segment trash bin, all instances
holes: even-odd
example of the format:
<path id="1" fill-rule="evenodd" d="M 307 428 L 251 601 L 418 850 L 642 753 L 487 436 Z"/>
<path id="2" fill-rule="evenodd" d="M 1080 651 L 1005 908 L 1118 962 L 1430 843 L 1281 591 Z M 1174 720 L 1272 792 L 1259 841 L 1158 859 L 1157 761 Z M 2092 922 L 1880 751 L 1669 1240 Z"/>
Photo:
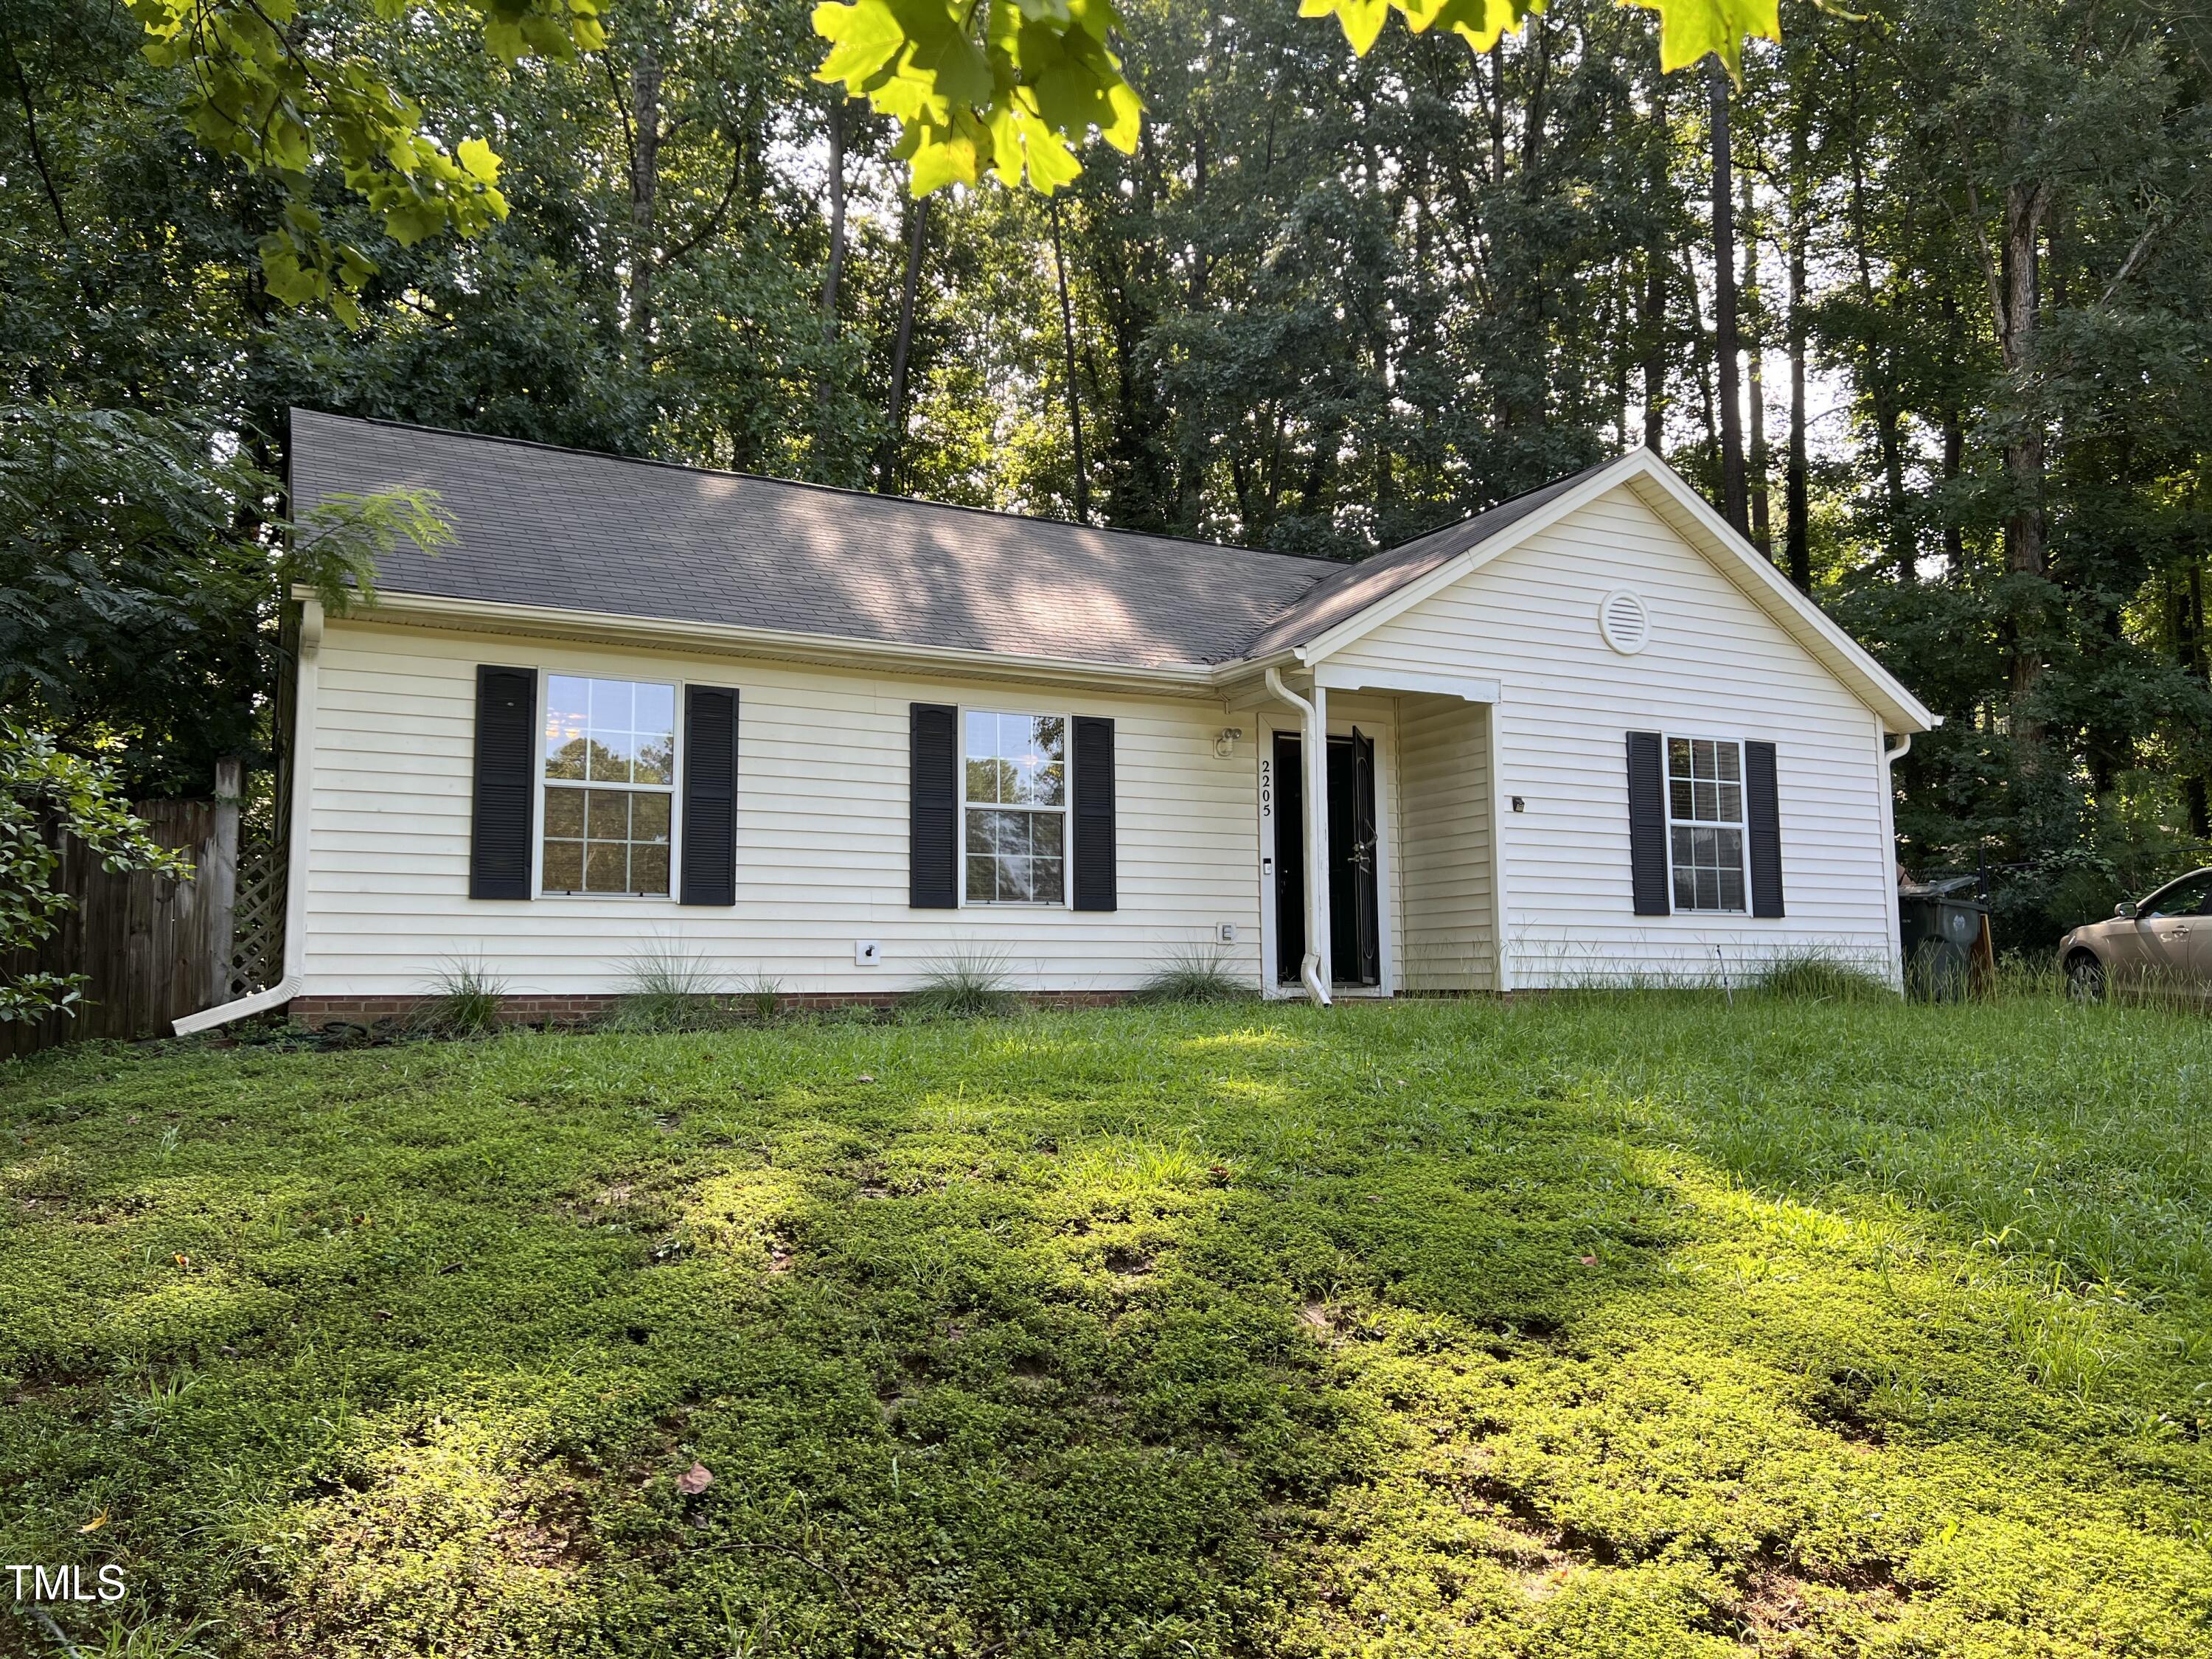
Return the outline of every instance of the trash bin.
<path id="1" fill-rule="evenodd" d="M 1975 988 L 1978 978 L 1994 968 L 1986 905 L 1951 890 L 1930 888 L 1899 890 L 1900 929 L 1908 994 L 1922 1000 L 1942 1001 L 1959 1000 Z"/>

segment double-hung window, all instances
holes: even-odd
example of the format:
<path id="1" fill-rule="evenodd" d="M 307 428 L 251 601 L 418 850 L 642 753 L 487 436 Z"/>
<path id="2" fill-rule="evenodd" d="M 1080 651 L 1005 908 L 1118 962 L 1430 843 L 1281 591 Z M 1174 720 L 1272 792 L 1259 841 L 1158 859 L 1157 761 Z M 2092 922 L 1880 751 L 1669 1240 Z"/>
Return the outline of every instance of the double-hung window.
<path id="1" fill-rule="evenodd" d="M 549 675 L 543 757 L 544 800 L 540 891 L 665 896 L 670 891 L 670 850 L 675 758 L 675 690 L 672 684 L 556 675 Z"/>
<path id="2" fill-rule="evenodd" d="M 1746 911 L 1745 811 L 1741 744 L 1735 740 L 1669 737 L 1667 741 L 1668 823 L 1674 910 L 1740 912 Z"/>
<path id="3" fill-rule="evenodd" d="M 969 710 L 964 719 L 964 892 L 968 903 L 1062 903 L 1065 894 L 1067 799 L 1066 720 L 1064 716 L 1008 714 Z"/>

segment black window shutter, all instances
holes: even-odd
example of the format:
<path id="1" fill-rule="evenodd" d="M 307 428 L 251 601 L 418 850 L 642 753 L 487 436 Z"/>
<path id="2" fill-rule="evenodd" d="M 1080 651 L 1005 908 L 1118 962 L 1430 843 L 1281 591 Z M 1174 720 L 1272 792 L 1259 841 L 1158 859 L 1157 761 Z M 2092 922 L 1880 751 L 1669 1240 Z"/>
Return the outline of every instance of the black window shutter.
<path id="1" fill-rule="evenodd" d="M 738 780 L 738 692 L 732 689 L 690 685 L 685 688 L 680 902 L 686 905 L 730 906 L 735 903 L 735 838 Z"/>
<path id="2" fill-rule="evenodd" d="M 951 706 L 914 703 L 910 711 L 910 907 L 920 908 L 957 908 L 957 709 Z"/>
<path id="3" fill-rule="evenodd" d="M 475 899 L 524 900 L 529 899 L 535 799 L 536 670 L 480 665 L 477 668 L 471 848 L 469 896 Z"/>
<path id="4" fill-rule="evenodd" d="M 1782 918 L 1784 912 L 1778 816 L 1776 745 L 1770 742 L 1747 742 L 1743 748 L 1752 914 L 1758 918 Z"/>
<path id="5" fill-rule="evenodd" d="M 1117 907 L 1115 723 L 1109 718 L 1079 716 L 1073 720 L 1073 908 L 1085 911 L 1115 911 Z"/>
<path id="6" fill-rule="evenodd" d="M 1634 915 L 1664 915 L 1671 914 L 1662 738 L 1658 732 L 1629 732 L 1626 737 L 1633 904 Z"/>

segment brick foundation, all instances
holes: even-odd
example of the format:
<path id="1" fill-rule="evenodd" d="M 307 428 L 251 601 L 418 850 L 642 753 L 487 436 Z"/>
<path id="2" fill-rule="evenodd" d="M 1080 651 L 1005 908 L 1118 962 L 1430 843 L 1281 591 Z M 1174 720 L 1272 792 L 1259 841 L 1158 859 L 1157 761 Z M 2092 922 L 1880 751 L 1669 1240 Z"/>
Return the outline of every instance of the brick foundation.
<path id="1" fill-rule="evenodd" d="M 371 1026 L 380 1021 L 406 1018 L 435 1004 L 434 995 L 331 995 L 295 997 L 287 1006 L 290 1024 L 314 1030 L 337 1023 Z M 499 1016 L 502 1023 L 517 1025 L 572 1026 L 584 1024 L 612 1011 L 623 999 L 617 994 L 522 994 L 501 997 Z M 778 1013 L 858 1008 L 889 1011 L 906 999 L 904 992 L 871 993 L 784 993 L 775 998 Z M 1101 1007 L 1115 1006 L 1128 1000 L 1129 992 L 1034 992 L 1018 994 L 1022 1003 L 1038 1007 Z M 750 998 L 733 997 L 716 999 L 750 1010 Z"/>

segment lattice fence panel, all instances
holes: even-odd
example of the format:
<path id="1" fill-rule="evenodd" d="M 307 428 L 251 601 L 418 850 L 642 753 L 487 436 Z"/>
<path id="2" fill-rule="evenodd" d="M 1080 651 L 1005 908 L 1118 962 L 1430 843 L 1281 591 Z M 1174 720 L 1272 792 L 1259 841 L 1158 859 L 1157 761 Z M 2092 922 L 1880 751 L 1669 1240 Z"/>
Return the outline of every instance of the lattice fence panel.
<path id="1" fill-rule="evenodd" d="M 230 966 L 230 996 L 240 997 L 274 985 L 282 975 L 284 954 L 284 926 L 287 895 L 287 859 L 280 844 L 255 841 L 240 847 Z"/>

